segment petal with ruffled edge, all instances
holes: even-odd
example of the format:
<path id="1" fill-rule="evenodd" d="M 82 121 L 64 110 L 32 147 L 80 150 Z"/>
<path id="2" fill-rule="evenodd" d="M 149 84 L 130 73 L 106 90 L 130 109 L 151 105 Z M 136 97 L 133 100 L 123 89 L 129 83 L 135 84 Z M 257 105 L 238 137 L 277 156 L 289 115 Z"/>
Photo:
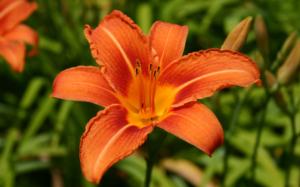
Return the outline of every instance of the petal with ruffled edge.
<path id="1" fill-rule="evenodd" d="M 150 47 L 146 37 L 145 37 L 140 29 L 131 19 L 121 12 L 114 10 L 111 14 L 107 15 L 101 23 L 93 30 L 87 25 L 85 29 L 85 34 L 88 41 L 89 41 L 92 54 L 98 64 L 103 65 L 107 71 L 108 79 L 116 91 L 123 95 L 127 94 L 129 84 L 131 83 L 133 76 L 135 76 L 135 68 L 140 64 L 144 74 L 148 72 L 148 66 L 150 59 Z"/>
<path id="2" fill-rule="evenodd" d="M 173 106 L 179 106 L 185 103 L 210 96 L 216 91 L 222 88 L 233 86 L 240 86 L 245 87 L 255 83 L 259 83 L 260 81 L 259 77 L 260 75 L 259 71 L 255 63 L 249 58 L 240 53 L 226 50 L 210 49 L 211 50 L 206 50 L 189 54 L 174 62 L 168 65 L 159 78 L 159 84 L 163 87 L 170 87 L 172 91 L 176 94 L 174 99 Z"/>
<path id="3" fill-rule="evenodd" d="M 25 44 L 22 42 L 14 41 L 0 40 L 0 56 L 2 56 L 8 63 L 12 68 L 14 70 L 18 72 L 22 72 L 24 68 L 25 60 L 24 62 L 26 47 L 25 49 Z"/>
<path id="4" fill-rule="evenodd" d="M 187 36 L 188 32 L 188 27 L 159 21 L 156 21 L 152 26 L 150 34 L 150 40 L 151 46 L 156 52 L 159 58 L 159 64 L 161 68 L 162 69 L 168 65 L 168 64 L 177 59 L 181 57 L 183 53 Z"/>
<path id="5" fill-rule="evenodd" d="M 207 154 L 211 155 L 215 149 L 223 143 L 223 131 L 221 126 L 218 120 L 212 112 L 204 105 L 194 102 L 185 105 L 181 107 L 173 109 L 166 117 L 166 118 L 159 122 L 158 127 L 159 127 L 189 143 L 193 145 Z"/>
<path id="6" fill-rule="evenodd" d="M 28 18 L 32 12 L 36 10 L 37 8 L 37 4 L 34 2 L 30 2 L 19 0 L 15 0 L 17 1 L 11 1 L 6 5 L 8 6 L 4 6 L 3 9 L 0 14 L 0 26 L 1 24 L 0 30 L 0 34 L 5 32 L 11 29 L 19 23 L 24 20 Z"/>
<path id="7" fill-rule="evenodd" d="M 128 124 L 127 119 L 127 112 L 124 108 L 119 105 L 111 105 L 111 106 L 100 112 L 93 118 L 89 122 L 86 127 L 86 129 L 81 139 L 80 150 L 80 156 L 81 166 L 83 173 L 88 180 L 92 182 L 98 183 L 105 172 L 105 171 L 115 163 L 125 157 L 129 155 L 141 145 L 146 139 L 148 134 L 152 131 L 153 127 L 149 126 L 143 128 L 139 128 L 133 125 Z"/>
<path id="8" fill-rule="evenodd" d="M 17 41 L 21 41 L 31 45 L 34 47 L 31 51 L 30 54 L 32 54 L 36 53 L 37 49 L 38 39 L 38 33 L 34 31 L 34 30 L 27 26 L 22 24 L 20 24 L 13 28 L 10 32 L 6 33 L 3 37 L 8 40 Z"/>
<path id="9" fill-rule="evenodd" d="M 71 68 L 67 69 L 59 73 L 55 79 L 53 85 L 53 89 L 52 96 L 63 99 L 91 102 L 92 103 L 103 106 L 108 106 L 112 104 L 116 104 L 120 102 L 118 100 L 115 96 L 115 93 L 104 78 L 100 68 L 91 66 L 78 66 Z"/>

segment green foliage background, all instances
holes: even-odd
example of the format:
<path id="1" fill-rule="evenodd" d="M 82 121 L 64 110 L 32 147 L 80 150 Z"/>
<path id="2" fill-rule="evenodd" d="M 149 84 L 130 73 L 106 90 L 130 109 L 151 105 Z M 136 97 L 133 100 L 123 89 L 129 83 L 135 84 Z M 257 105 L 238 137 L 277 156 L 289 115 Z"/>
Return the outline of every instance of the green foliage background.
<path id="1" fill-rule="evenodd" d="M 90 54 L 89 46 L 83 34 L 84 25 L 89 24 L 96 28 L 99 21 L 113 9 L 120 9 L 137 22 L 146 33 L 155 19 L 189 26 L 189 34 L 185 53 L 207 48 L 220 47 L 230 30 L 245 17 L 261 15 L 266 23 L 269 35 L 269 53 L 261 55 L 256 41 L 256 37 L 253 26 L 244 46 L 241 50 L 257 61 L 261 68 L 262 73 L 276 61 L 277 55 L 287 37 L 291 32 L 300 30 L 300 0 L 288 0 L 284 1 L 272 0 L 170 0 L 163 1 L 155 0 L 148 1 L 110 0 L 38 0 L 38 10 L 25 22 L 39 32 L 39 55 L 27 59 L 25 71 L 21 74 L 13 73 L 4 61 L 0 58 L 0 186 L 8 187 L 71 186 L 93 187 L 83 177 L 80 170 L 78 145 L 81 135 L 88 120 L 95 115 L 100 108 L 91 104 L 59 100 L 50 97 L 53 78 L 61 71 L 69 67 L 80 65 L 96 65 Z M 225 186 L 268 186 L 272 187 L 289 186 L 300 186 L 300 150 L 299 135 L 300 117 L 299 113 L 300 101 L 299 69 L 290 84 L 276 85 L 283 96 L 283 104 L 280 104 L 273 93 L 269 94 L 266 86 L 254 86 L 248 89 L 235 88 L 227 89 L 203 101 L 215 112 L 223 126 L 225 133 L 225 145 L 216 150 L 211 158 L 195 148 L 168 134 L 166 140 L 160 147 L 153 172 L 152 187 Z M 134 187 L 143 185 L 146 166 L 143 157 L 152 156 L 145 153 L 147 146 L 158 146 L 146 143 L 138 153 L 114 165 L 105 175 L 99 186 L 126 186 Z M 176 161 L 177 159 L 188 161 L 180 171 L 174 172 L 174 164 L 173 170 L 164 164 L 166 160 Z M 159 138 L 162 132 L 158 130 L 149 138 L 153 140 Z M 194 170 L 190 169 L 192 165 L 202 175 L 193 176 Z M 277 67 L 269 70 L 276 76 Z M 252 155 L 257 144 L 257 157 Z M 186 176 L 193 177 L 197 184 Z M 284 60 L 278 61 L 280 67 Z"/>

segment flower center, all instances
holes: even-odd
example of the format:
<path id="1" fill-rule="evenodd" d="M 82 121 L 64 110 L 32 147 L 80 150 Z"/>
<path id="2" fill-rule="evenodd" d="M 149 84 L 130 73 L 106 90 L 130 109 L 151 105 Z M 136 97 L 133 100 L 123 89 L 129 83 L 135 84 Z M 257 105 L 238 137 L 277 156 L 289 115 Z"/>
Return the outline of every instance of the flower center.
<path id="1" fill-rule="evenodd" d="M 171 90 L 164 86 L 160 85 L 157 80 L 160 72 L 160 67 L 150 63 L 147 72 L 143 72 L 142 69 L 141 64 L 139 60 L 137 60 L 135 70 L 135 77 L 132 82 L 129 88 L 128 96 L 128 100 L 130 104 L 135 107 L 128 109 L 129 113 L 128 118 L 129 123 L 141 127 L 154 124 L 161 120 L 162 118 L 169 109 L 174 99 L 174 95 Z"/>

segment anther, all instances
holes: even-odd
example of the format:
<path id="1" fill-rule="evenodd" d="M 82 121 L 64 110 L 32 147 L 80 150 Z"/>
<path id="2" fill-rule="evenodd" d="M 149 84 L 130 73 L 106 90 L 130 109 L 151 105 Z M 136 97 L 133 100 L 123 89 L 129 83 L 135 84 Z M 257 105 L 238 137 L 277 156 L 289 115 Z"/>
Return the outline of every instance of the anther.
<path id="1" fill-rule="evenodd" d="M 141 67 L 141 63 L 139 59 L 136 59 L 136 65 L 137 67 Z"/>
<path id="2" fill-rule="evenodd" d="M 157 78 L 160 72 L 160 66 L 158 66 L 156 70 L 154 70 L 153 74 L 154 78 Z"/>
<path id="3" fill-rule="evenodd" d="M 141 103 L 141 111 L 144 112 L 145 110 L 145 103 Z"/>
<path id="4" fill-rule="evenodd" d="M 157 69 L 157 77 L 159 75 L 160 71 L 160 66 L 158 66 Z"/>
<path id="5" fill-rule="evenodd" d="M 153 77 L 156 77 L 157 71 L 158 70 L 154 70 L 153 75 Z"/>
<path id="6" fill-rule="evenodd" d="M 139 59 L 136 59 L 136 63 L 135 72 L 137 76 L 141 71 L 141 63 Z"/>
<path id="7" fill-rule="evenodd" d="M 149 64 L 149 71 L 152 72 L 153 66 L 152 64 Z"/>

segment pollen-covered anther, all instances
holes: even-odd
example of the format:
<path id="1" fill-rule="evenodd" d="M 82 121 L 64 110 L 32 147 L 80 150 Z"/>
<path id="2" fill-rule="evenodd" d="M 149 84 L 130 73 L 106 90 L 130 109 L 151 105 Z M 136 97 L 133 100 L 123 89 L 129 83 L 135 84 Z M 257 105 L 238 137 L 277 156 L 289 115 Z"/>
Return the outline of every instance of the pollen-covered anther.
<path id="1" fill-rule="evenodd" d="M 153 64 L 150 63 L 149 66 L 149 72 L 151 75 L 151 73 L 153 69 Z"/>
<path id="2" fill-rule="evenodd" d="M 154 79 L 157 79 L 158 75 L 159 77 L 160 71 L 160 66 L 159 66 L 153 71 L 153 75 Z"/>
<path id="3" fill-rule="evenodd" d="M 160 73 L 160 66 L 158 66 L 156 72 L 156 77 L 157 79 L 157 75 L 158 77 Z"/>
<path id="4" fill-rule="evenodd" d="M 141 63 L 139 59 L 136 59 L 135 72 L 136 76 L 137 75 L 141 72 Z"/>

